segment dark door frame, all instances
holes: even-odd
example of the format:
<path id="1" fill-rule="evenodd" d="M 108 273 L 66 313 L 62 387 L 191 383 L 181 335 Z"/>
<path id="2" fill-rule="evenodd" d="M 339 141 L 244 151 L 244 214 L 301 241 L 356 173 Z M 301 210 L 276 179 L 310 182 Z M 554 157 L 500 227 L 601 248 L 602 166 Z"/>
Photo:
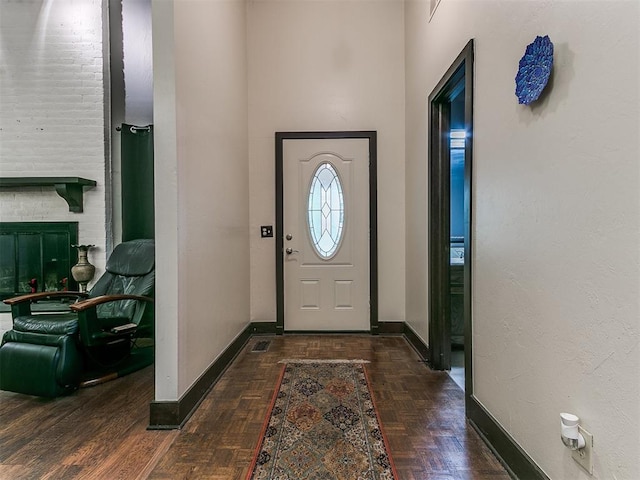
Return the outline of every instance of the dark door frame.
<path id="1" fill-rule="evenodd" d="M 284 178 L 283 151 L 283 144 L 285 140 L 298 139 L 353 139 L 361 138 L 368 139 L 369 145 L 369 243 L 370 307 L 370 330 L 372 334 L 378 334 L 378 293 L 377 216 L 377 131 L 333 131 L 329 132 L 275 132 L 276 204 L 275 247 L 276 273 L 276 334 L 284 334 L 285 295 L 284 286 L 284 235 L 283 226 L 284 222 L 283 199 Z"/>
<path id="2" fill-rule="evenodd" d="M 429 96 L 429 148 L 428 152 L 429 172 L 429 334 L 430 363 L 433 369 L 444 370 L 450 368 L 451 358 L 450 266 L 450 147 L 449 129 L 451 100 L 464 88 L 464 121 L 467 134 L 465 149 L 464 184 L 464 305 L 465 395 L 472 395 L 471 332 L 471 230 L 473 114 L 473 79 L 474 41 L 470 40 Z"/>

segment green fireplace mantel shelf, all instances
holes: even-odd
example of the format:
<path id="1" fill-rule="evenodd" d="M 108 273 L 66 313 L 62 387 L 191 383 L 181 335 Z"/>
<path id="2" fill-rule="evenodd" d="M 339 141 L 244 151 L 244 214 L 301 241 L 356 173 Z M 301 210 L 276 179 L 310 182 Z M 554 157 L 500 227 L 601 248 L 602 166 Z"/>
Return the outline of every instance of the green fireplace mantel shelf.
<path id="1" fill-rule="evenodd" d="M 78 213 L 83 212 L 83 187 L 89 187 L 96 186 L 96 181 L 78 177 L 0 177 L 0 189 L 10 188 L 31 187 L 42 187 L 53 186 L 58 194 L 68 203 L 70 212 Z"/>

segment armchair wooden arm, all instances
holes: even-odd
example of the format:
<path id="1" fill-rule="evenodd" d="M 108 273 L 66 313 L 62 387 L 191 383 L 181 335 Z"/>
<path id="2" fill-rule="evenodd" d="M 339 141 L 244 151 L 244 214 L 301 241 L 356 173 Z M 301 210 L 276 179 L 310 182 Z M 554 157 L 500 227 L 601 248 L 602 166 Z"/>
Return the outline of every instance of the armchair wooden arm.
<path id="1" fill-rule="evenodd" d="M 137 328 L 137 324 L 128 323 L 117 325 L 109 325 L 105 331 L 105 325 L 97 318 L 97 306 L 106 303 L 123 300 L 131 300 L 153 302 L 152 298 L 146 296 L 142 296 L 126 294 L 115 294 L 93 297 L 70 305 L 71 310 L 78 314 L 78 323 L 80 335 L 83 344 L 90 347 L 96 345 L 101 345 L 105 343 L 105 338 L 126 337 Z M 127 327 L 132 326 L 121 331 L 113 327 Z"/>
<path id="2" fill-rule="evenodd" d="M 4 303 L 10 306 L 25 302 L 33 302 L 41 300 L 49 300 L 65 298 L 87 297 L 87 293 L 74 291 L 51 291 L 49 292 L 42 292 L 26 294 L 10 298 L 3 300 Z"/>
<path id="3" fill-rule="evenodd" d="M 89 309 L 94 308 L 98 305 L 114 301 L 123 300 L 136 300 L 153 302 L 152 298 L 144 296 L 121 294 L 117 295 L 104 295 L 86 299 L 69 306 L 73 311 L 80 312 L 85 311 Z"/>
<path id="4" fill-rule="evenodd" d="M 14 318 L 31 314 L 31 304 L 41 300 L 51 300 L 68 298 L 69 299 L 75 299 L 87 297 L 87 294 L 83 292 L 65 291 L 52 291 L 50 292 L 44 292 L 32 293 L 19 296 L 3 300 L 3 302 L 11 307 L 12 318 Z"/>

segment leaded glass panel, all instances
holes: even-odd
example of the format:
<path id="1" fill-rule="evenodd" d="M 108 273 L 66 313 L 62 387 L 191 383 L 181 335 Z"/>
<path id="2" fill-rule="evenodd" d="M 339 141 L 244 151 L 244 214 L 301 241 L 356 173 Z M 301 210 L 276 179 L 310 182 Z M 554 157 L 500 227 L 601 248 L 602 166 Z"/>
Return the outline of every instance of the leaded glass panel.
<path id="1" fill-rule="evenodd" d="M 339 176 L 330 162 L 321 163 L 314 173 L 310 186 L 308 198 L 308 224 L 311 241 L 318 255 L 323 259 L 330 259 L 336 252 L 341 242 L 344 224 L 344 200 L 343 191 Z"/>

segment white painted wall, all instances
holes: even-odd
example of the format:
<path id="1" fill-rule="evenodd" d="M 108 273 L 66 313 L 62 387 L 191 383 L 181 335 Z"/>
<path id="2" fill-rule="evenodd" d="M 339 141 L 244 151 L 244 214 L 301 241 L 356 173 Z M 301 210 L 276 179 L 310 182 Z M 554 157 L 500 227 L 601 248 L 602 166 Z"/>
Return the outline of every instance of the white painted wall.
<path id="1" fill-rule="evenodd" d="M 347 2 L 343 1 L 299 1 L 261 0 L 248 2 L 250 206 L 251 270 L 251 319 L 255 321 L 276 321 L 274 239 L 260 239 L 260 225 L 275 225 L 275 206 L 274 135 L 277 131 L 378 130 L 379 320 L 404 320 L 404 179 L 404 65 L 403 4 L 400 0 Z"/>
<path id="2" fill-rule="evenodd" d="M 245 5 L 243 0 L 208 2 L 193 0 L 168 1 L 153 0 L 154 66 L 154 105 L 156 181 L 157 301 L 156 400 L 177 400 L 216 359 L 249 322 L 249 211 L 247 133 L 247 78 Z"/>
<path id="3" fill-rule="evenodd" d="M 178 382 L 180 299 L 182 292 L 178 278 L 179 270 L 180 252 L 178 220 L 179 208 L 176 106 L 177 102 L 175 60 L 174 19 L 173 2 L 154 0 L 152 4 L 153 47 L 154 91 L 154 174 L 156 262 L 155 333 L 156 352 L 155 357 L 155 401 L 175 400 L 180 397 Z"/>
<path id="4" fill-rule="evenodd" d="M 405 164 L 406 182 L 405 186 L 406 222 L 406 258 L 412 260 L 406 262 L 406 322 L 423 341 L 428 345 L 428 228 L 427 221 L 428 217 L 427 112 L 428 96 L 437 81 L 436 75 L 427 75 L 431 62 L 423 58 L 426 49 L 437 51 L 435 45 L 431 46 L 427 43 L 427 30 L 425 26 L 429 11 L 429 0 L 418 2 L 405 2 L 405 76 L 406 106 L 405 138 L 406 160 Z M 444 74 L 449 66 L 443 67 L 437 73 Z"/>
<path id="5" fill-rule="evenodd" d="M 106 241 L 105 160 L 102 21 L 102 0 L 24 0 L 20 1 L 0 0 L 0 175 L 6 177 L 31 176 L 79 176 L 97 181 L 97 187 L 84 189 L 84 213 L 71 213 L 66 202 L 57 195 L 53 187 L 0 190 L 0 220 L 4 222 L 17 221 L 79 221 L 79 243 L 96 244 L 88 257 L 97 268 L 95 279 L 103 273 Z"/>
<path id="6" fill-rule="evenodd" d="M 152 49 L 151 0 L 123 0 L 122 5 L 123 57 L 124 63 L 125 98 L 125 122 L 133 125 L 144 126 L 153 123 L 153 78 Z"/>
<path id="7" fill-rule="evenodd" d="M 639 67 L 640 5 L 637 1 L 575 2 L 560 1 L 528 2 L 442 0 L 432 21 L 428 23 L 428 2 L 406 2 L 407 84 L 407 259 L 407 319 L 423 336 L 427 330 L 426 283 L 426 112 L 428 95 L 470 38 L 476 41 L 473 201 L 473 342 L 474 388 L 475 396 L 552 479 L 590 478 L 574 461 L 559 440 L 559 413 L 566 410 L 582 417 L 583 426 L 595 436 L 595 478 L 629 480 L 640 478 L 640 353 L 639 346 L 640 288 L 640 128 Z M 555 44 L 555 70 L 545 98 L 531 107 L 517 105 L 514 80 L 519 61 L 528 43 L 547 33 Z"/>

